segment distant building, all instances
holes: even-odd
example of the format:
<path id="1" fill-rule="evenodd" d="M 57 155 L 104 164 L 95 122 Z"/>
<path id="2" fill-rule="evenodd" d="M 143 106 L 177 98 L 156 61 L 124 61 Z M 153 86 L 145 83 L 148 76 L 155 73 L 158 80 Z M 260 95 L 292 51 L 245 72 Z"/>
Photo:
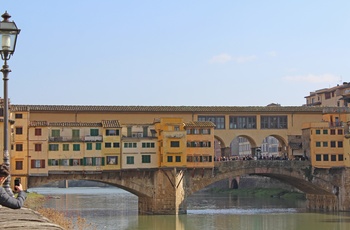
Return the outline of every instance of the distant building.
<path id="1" fill-rule="evenodd" d="M 348 107 L 350 102 L 350 82 L 345 82 L 341 85 L 338 85 L 334 87 L 321 89 L 317 90 L 313 92 L 310 92 L 310 95 L 306 96 L 306 106 L 325 106 L 332 107 L 330 106 L 341 107 Z"/>

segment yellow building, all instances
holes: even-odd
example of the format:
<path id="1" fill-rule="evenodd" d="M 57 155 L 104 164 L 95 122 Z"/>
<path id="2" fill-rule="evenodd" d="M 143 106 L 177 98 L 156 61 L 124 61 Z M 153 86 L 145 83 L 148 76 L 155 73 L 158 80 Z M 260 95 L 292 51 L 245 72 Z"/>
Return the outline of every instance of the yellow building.
<path id="1" fill-rule="evenodd" d="M 215 125 L 211 122 L 203 121 L 205 122 L 195 121 L 187 122 L 184 125 L 186 132 L 186 147 L 187 145 L 186 151 L 187 167 L 194 168 L 203 168 L 210 167 L 210 168 L 214 167 L 214 155 L 215 157 L 214 150 L 214 129 Z"/>
<path id="2" fill-rule="evenodd" d="M 303 147 L 305 155 L 310 158 L 312 166 L 318 168 L 346 167 L 350 167 L 349 146 L 349 141 L 346 137 L 344 130 L 344 126 L 349 118 L 347 113 L 341 113 L 338 111 L 335 113 L 331 111 L 326 112 L 323 116 L 323 120 L 319 122 L 305 123 L 303 126 Z"/>
<path id="3" fill-rule="evenodd" d="M 156 131 L 158 135 L 158 141 L 159 163 L 159 167 L 186 167 L 186 132 L 184 128 L 184 123 L 182 118 L 161 118 L 155 121 L 155 125 Z"/>
<path id="4" fill-rule="evenodd" d="M 159 159 L 157 152 L 157 138 L 155 129 L 153 124 L 122 124 L 122 169 L 145 168 L 157 168 Z"/>

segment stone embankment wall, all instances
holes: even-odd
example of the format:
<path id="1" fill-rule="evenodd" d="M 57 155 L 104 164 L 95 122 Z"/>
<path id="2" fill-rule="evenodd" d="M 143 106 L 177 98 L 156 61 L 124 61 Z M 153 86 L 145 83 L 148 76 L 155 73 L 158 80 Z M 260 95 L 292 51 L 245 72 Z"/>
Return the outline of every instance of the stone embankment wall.
<path id="1" fill-rule="evenodd" d="M 17 209 L 11 209 L 4 207 L 0 207 L 0 229 L 10 229 L 33 230 L 31 229 L 40 230 L 65 230 L 60 226 L 53 223 L 49 220 L 38 213 L 30 209 L 25 208 Z"/>

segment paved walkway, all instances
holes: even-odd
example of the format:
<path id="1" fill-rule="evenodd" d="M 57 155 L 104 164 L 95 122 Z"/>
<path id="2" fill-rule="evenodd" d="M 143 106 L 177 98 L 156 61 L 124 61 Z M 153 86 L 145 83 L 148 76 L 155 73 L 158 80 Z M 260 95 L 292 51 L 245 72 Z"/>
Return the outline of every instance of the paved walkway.
<path id="1" fill-rule="evenodd" d="M 63 228 L 51 222 L 46 218 L 42 216 L 38 213 L 30 209 L 25 208 L 17 209 L 11 209 L 4 207 L 0 207 L 0 229 L 14 229 L 19 230 L 17 229 L 43 230 L 41 229 L 50 230 L 64 230 Z"/>

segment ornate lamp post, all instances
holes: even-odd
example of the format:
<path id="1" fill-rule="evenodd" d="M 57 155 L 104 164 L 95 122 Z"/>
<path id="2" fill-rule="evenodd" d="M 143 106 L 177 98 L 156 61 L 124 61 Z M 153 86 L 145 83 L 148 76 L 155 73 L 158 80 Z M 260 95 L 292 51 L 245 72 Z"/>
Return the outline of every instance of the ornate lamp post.
<path id="1" fill-rule="evenodd" d="M 1 16 L 3 19 L 0 23 L 0 29 L 1 43 L 0 52 L 2 60 L 4 60 L 4 64 L 1 70 L 3 74 L 4 88 L 4 103 L 3 110 L 4 120 L 4 124 L 3 137 L 4 135 L 3 144 L 3 160 L 6 165 L 10 166 L 10 159 L 8 146 L 9 142 L 8 137 L 9 136 L 8 129 L 9 117 L 8 119 L 9 114 L 8 103 L 8 74 L 12 71 L 8 67 L 7 62 L 13 54 L 16 46 L 17 36 L 20 32 L 16 25 L 13 21 L 9 21 L 10 15 L 6 12 Z M 11 179 L 9 177 L 5 182 L 3 186 L 8 193 L 13 194 L 10 187 L 10 183 Z"/>

